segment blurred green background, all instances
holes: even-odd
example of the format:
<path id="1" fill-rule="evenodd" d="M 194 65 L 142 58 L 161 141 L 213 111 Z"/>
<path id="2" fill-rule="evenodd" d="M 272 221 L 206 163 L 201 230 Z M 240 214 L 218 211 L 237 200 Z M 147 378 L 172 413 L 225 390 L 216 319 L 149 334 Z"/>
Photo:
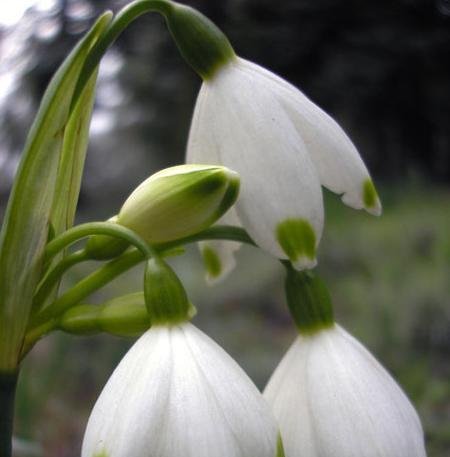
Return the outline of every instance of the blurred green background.
<path id="1" fill-rule="evenodd" d="M 336 196 L 325 192 L 326 225 L 319 253 L 319 270 L 329 285 L 339 323 L 366 345 L 391 372 L 416 405 L 425 429 L 429 457 L 447 457 L 450 453 L 450 93 L 450 64 L 446 53 L 450 39 L 448 1 L 383 1 L 365 5 L 355 1 L 310 0 L 277 2 L 251 0 L 189 1 L 219 24 L 229 36 L 238 53 L 288 78 L 341 123 L 358 147 L 375 178 L 384 207 L 383 217 L 375 218 L 345 207 Z M 194 73 L 182 62 L 160 18 L 148 15 L 134 24 L 106 57 L 101 68 L 87 164 L 79 208 L 78 222 L 104 219 L 114 214 L 124 199 L 141 180 L 162 167 L 182 162 L 190 119 L 200 82 Z M 25 455 L 78 457 L 84 429 L 90 410 L 104 383 L 132 341 L 104 335 L 81 338 L 56 333 L 40 342 L 24 363 L 18 391 L 16 433 Z M 283 270 L 274 259 L 253 248 L 243 247 L 238 254 L 238 267 L 224 283 L 212 288 L 206 286 L 201 259 L 193 246 L 185 256 L 171 260 L 199 311 L 194 322 L 227 350 L 240 363 L 261 389 L 296 335 L 283 297 Z M 117 10 L 124 1 L 49 1 L 23 2 L 29 9 L 0 5 L 0 215 L 4 208 L 26 134 L 50 75 L 96 15 L 106 7 Z M 91 298 L 92 303 L 140 288 L 142 267 L 137 267 Z M 94 263 L 70 271 L 62 286 L 66 288 L 97 267 Z"/>

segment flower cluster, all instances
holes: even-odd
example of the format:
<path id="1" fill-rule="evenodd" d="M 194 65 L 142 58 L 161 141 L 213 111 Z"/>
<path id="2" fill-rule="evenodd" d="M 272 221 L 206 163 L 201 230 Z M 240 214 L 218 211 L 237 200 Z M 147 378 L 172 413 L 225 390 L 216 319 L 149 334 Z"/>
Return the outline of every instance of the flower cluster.
<path id="1" fill-rule="evenodd" d="M 171 197 L 170 178 L 181 170 L 165 172 L 153 178 L 152 195 L 171 202 L 168 212 L 161 211 L 159 232 L 151 237 L 147 231 L 149 198 L 146 182 L 135 191 L 119 213 L 117 222 L 135 230 L 151 243 L 179 238 L 180 232 L 164 232 L 180 206 L 189 233 L 216 220 L 236 197 L 238 185 L 234 169 L 240 176 L 241 192 L 236 204 L 219 221 L 244 227 L 256 244 L 277 258 L 287 260 L 286 298 L 299 335 L 273 374 L 262 394 L 232 358 L 207 336 L 191 324 L 192 307 L 177 277 L 161 259 L 147 260 L 144 294 L 152 326 L 135 344 L 115 370 L 94 407 L 83 442 L 82 457 L 422 457 L 426 456 L 422 427 L 413 406 L 396 382 L 365 348 L 334 322 L 331 300 L 323 283 L 309 271 L 316 265 L 316 255 L 323 228 L 324 216 L 321 185 L 338 194 L 346 205 L 377 215 L 381 214 L 381 205 L 368 171 L 352 142 L 334 120 L 289 83 L 259 66 L 236 56 L 223 34 L 196 11 L 171 3 L 165 17 L 183 55 L 204 79 L 195 109 L 187 149 L 187 162 L 207 164 L 193 167 L 211 179 L 211 175 L 225 177 L 214 193 L 202 192 L 202 198 L 213 199 L 210 213 L 191 219 L 190 207 Z M 202 241 L 201 246 L 211 280 L 223 277 L 234 265 L 233 253 L 239 246 L 236 242 Z M 186 18 L 193 21 L 192 44 L 186 44 L 191 33 L 184 22 Z M 187 189 L 203 175 L 188 176 Z M 193 170 L 188 167 L 180 171 L 188 174 Z M 201 37 L 207 37 L 208 45 L 204 45 Z"/>

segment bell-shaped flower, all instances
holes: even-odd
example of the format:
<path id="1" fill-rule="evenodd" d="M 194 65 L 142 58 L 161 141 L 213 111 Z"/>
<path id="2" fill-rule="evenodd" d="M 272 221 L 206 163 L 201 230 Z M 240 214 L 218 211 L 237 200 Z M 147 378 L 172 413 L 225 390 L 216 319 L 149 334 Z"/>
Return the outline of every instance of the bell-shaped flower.
<path id="1" fill-rule="evenodd" d="M 324 219 L 321 185 L 342 196 L 343 202 L 356 209 L 364 208 L 377 216 L 381 211 L 380 202 L 366 167 L 352 142 L 336 122 L 297 89 L 276 75 L 257 65 L 235 56 L 203 82 L 197 101 L 193 117 L 187 150 L 187 163 L 222 164 L 235 170 L 241 176 L 241 190 L 236 206 L 236 215 L 230 215 L 233 219 L 237 218 L 257 244 L 278 258 L 289 258 L 297 269 L 312 268 L 316 263 L 316 250 L 321 237 Z M 218 254 L 218 261 L 232 258 L 225 255 L 223 245 L 216 242 L 207 244 Z M 221 269 L 210 270 L 210 276 L 217 276 L 230 268 L 223 264 Z"/>
<path id="2" fill-rule="evenodd" d="M 332 327 L 298 337 L 282 360 L 272 376 L 264 392 L 265 397 L 271 405 L 279 424 L 286 457 L 426 457 L 423 432 L 417 413 L 405 394 L 379 362 L 356 340 L 338 325 Z"/>
<path id="3" fill-rule="evenodd" d="M 158 325 L 153 327 L 142 336 L 125 356 L 112 375 L 96 403 L 89 420 L 82 448 L 82 457 L 274 457 L 283 455 L 279 446 L 278 428 L 267 403 L 250 379 L 227 353 L 201 331 L 188 322 L 177 325 Z"/>

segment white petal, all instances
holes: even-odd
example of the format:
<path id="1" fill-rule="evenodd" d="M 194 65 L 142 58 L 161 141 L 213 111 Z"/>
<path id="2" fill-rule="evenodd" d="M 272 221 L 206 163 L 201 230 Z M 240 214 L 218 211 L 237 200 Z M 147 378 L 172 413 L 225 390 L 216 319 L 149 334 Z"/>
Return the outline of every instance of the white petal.
<path id="1" fill-rule="evenodd" d="M 206 280 L 209 285 L 213 285 L 225 279 L 236 266 L 235 253 L 241 248 L 241 243 L 232 241 L 214 240 L 209 241 L 204 241 L 199 243 L 199 247 L 204 259 L 206 268 Z M 227 212 L 216 224 L 227 225 L 242 226 L 234 208 L 230 208 Z M 218 265 L 207 265 L 211 261 Z"/>
<path id="2" fill-rule="evenodd" d="M 189 135 L 186 157 L 186 163 L 209 164 L 221 164 L 218 154 L 218 146 L 215 144 L 211 129 L 203 127 L 208 124 L 206 117 L 205 107 L 208 102 L 208 86 L 203 84 L 198 95 L 195 107 Z M 240 247 L 241 243 L 218 240 L 216 241 L 206 241 L 199 243 L 199 248 L 207 264 L 207 258 L 205 252 L 212 256 L 216 256 L 216 260 L 220 263 L 220 272 L 218 273 L 212 268 L 206 270 L 206 280 L 209 285 L 213 285 L 225 279 L 234 268 L 236 263 L 234 254 Z M 239 219 L 233 206 L 227 212 L 217 223 L 218 224 L 241 226 Z"/>
<path id="3" fill-rule="evenodd" d="M 425 452 L 421 424 L 413 407 L 401 389 L 387 372 L 362 345 L 341 328 L 336 328 L 322 331 L 312 336 L 298 338 L 280 364 L 269 383 L 264 394 L 271 404 L 279 423 L 287 457 L 385 457 L 425 457 Z"/>
<path id="4" fill-rule="evenodd" d="M 379 199 L 369 206 L 364 202 L 365 183 L 370 181 L 370 175 L 356 148 L 340 126 L 326 113 L 309 99 L 299 90 L 281 78 L 256 64 L 240 59 L 242 66 L 256 78 L 264 77 L 272 86 L 272 90 L 277 96 L 302 137 L 323 185 L 335 193 L 342 194 L 342 200 L 348 205 L 357 209 L 365 208 L 373 214 L 381 214 L 381 205 Z"/>
<path id="5" fill-rule="evenodd" d="M 190 323 L 174 327 L 154 327 L 141 337 L 120 363 L 105 387 L 95 406 L 88 424 L 83 444 L 82 457 L 93 457 L 103 451 L 107 457 L 245 457 L 251 456 L 272 457 L 276 456 L 277 429 L 268 406 L 254 385 L 236 363 L 215 343 Z"/>
<path id="6" fill-rule="evenodd" d="M 241 177 L 241 190 L 236 206 L 237 213 L 243 225 L 257 244 L 275 256 L 282 258 L 287 258 L 276 237 L 278 224 L 288 219 L 299 219 L 307 221 L 315 231 L 316 247 L 320 239 L 323 225 L 323 208 L 320 184 L 313 165 L 306 151 L 304 143 L 278 100 L 271 92 L 270 87 L 265 78 L 258 78 L 241 69 L 239 63 L 230 65 L 207 83 L 207 102 L 201 109 L 203 119 L 201 126 L 203 132 L 213 132 L 212 142 L 218 150 L 220 162 L 238 172 Z M 314 258 L 306 259 L 298 258 L 298 265 L 309 266 L 315 262 Z"/>

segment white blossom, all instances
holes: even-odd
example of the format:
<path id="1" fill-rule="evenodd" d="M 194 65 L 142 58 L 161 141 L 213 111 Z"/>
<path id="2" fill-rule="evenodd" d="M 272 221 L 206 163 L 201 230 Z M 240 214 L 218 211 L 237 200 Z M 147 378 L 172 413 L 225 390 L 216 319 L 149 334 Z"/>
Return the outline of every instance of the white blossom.
<path id="1" fill-rule="evenodd" d="M 356 209 L 364 208 L 372 214 L 380 214 L 381 206 L 368 172 L 354 145 L 337 123 L 296 88 L 269 71 L 241 58 L 234 58 L 203 83 L 197 101 L 193 117 L 187 150 L 187 163 L 222 164 L 238 172 L 241 177 L 241 191 L 236 206 L 236 214 L 230 217 L 238 220 L 259 246 L 278 258 L 289 258 L 298 269 L 310 268 L 316 265 L 316 249 L 321 237 L 324 218 L 321 185 L 342 196 L 344 203 Z M 295 225 L 282 229 L 285 221 L 296 221 Z M 217 241 L 210 246 L 217 248 Z"/>
<path id="2" fill-rule="evenodd" d="M 107 383 L 92 412 L 85 435 L 82 450 L 83 457 L 277 457 L 278 429 L 267 402 L 247 376 L 231 357 L 207 336 L 191 324 L 185 323 L 177 326 L 156 326 L 147 331 L 135 344 L 122 360 Z"/>
<path id="3" fill-rule="evenodd" d="M 263 394 L 271 405 L 280 426 L 286 457 L 426 457 L 423 433 L 418 415 L 405 394 L 379 362 L 356 340 L 338 325 L 310 335 L 299 336 L 284 357 L 272 376 Z"/>

